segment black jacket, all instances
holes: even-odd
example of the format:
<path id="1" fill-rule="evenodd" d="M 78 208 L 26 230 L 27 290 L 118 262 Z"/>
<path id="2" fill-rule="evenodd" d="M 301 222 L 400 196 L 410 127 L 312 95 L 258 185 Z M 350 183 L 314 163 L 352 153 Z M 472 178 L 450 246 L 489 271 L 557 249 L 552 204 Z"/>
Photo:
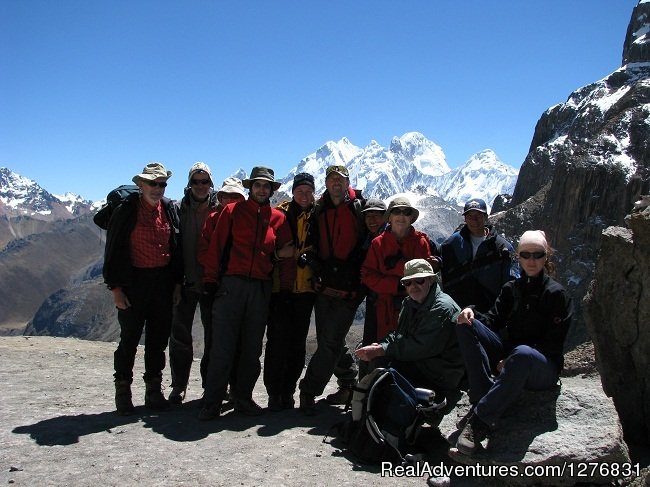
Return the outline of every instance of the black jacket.
<path id="1" fill-rule="evenodd" d="M 136 222 L 139 199 L 139 194 L 131 194 L 115 210 L 112 215 L 107 230 L 103 272 L 104 282 L 109 288 L 118 287 L 127 287 L 133 283 L 133 267 L 131 263 L 130 244 L 130 235 L 135 226 Z M 163 197 L 162 202 L 168 220 L 173 228 L 170 236 L 171 266 L 175 282 L 182 283 L 183 277 L 183 261 L 178 214 L 172 200 Z"/>
<path id="2" fill-rule="evenodd" d="M 475 313 L 475 317 L 495 332 L 500 332 L 504 339 L 507 354 L 517 345 L 527 345 L 533 347 L 555 363 L 560 371 L 563 366 L 563 348 L 566 335 L 571 322 L 573 309 L 572 300 L 565 289 L 557 282 L 543 272 L 535 278 L 530 278 L 524 274 L 519 278 L 504 285 L 493 307 L 486 313 Z"/>

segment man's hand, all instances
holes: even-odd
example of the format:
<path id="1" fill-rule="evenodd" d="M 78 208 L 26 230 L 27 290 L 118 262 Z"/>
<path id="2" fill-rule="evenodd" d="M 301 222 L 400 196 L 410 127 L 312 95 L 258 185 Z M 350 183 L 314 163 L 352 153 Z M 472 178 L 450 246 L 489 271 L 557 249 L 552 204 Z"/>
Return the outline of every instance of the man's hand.
<path id="1" fill-rule="evenodd" d="M 177 307 L 180 303 L 182 299 L 182 288 L 181 284 L 176 284 L 173 293 L 173 305 Z"/>
<path id="2" fill-rule="evenodd" d="M 474 313 L 472 309 L 470 308 L 464 308 L 460 313 L 457 318 L 457 323 L 460 324 L 465 324 L 471 326 L 472 326 L 472 322 L 474 319 Z"/>
<path id="3" fill-rule="evenodd" d="M 124 292 L 123 292 L 122 288 L 116 287 L 111 290 L 113 295 L 113 300 L 115 305 L 118 309 L 125 310 L 131 306 L 131 304 L 128 298 Z"/>
<path id="4" fill-rule="evenodd" d="M 369 362 L 377 357 L 384 356 L 385 352 L 382 346 L 377 343 L 373 343 L 373 344 L 362 347 L 355 351 L 355 355 L 360 359 L 364 361 Z"/>
<path id="5" fill-rule="evenodd" d="M 289 241 L 281 247 L 276 249 L 275 254 L 278 259 L 289 258 L 295 256 L 295 247 L 293 241 Z"/>

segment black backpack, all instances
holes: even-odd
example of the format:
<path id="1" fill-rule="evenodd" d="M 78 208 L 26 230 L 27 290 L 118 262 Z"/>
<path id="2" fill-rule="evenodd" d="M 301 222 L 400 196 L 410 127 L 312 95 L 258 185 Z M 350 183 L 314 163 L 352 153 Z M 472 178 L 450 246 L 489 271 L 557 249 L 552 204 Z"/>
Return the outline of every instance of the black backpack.
<path id="1" fill-rule="evenodd" d="M 392 368 L 377 368 L 364 377 L 354 389 L 350 418 L 334 426 L 338 432 L 337 436 L 360 463 L 371 464 L 380 464 L 387 461 L 395 465 L 405 464 L 404 456 L 408 448 L 415 444 L 423 423 L 437 414 L 446 406 L 446 398 L 437 403 L 432 390 L 416 389 L 398 372 Z"/>
<path id="2" fill-rule="evenodd" d="M 108 193 L 105 204 L 100 208 L 93 218 L 94 223 L 102 229 L 107 230 L 112 215 L 115 209 L 131 194 L 138 193 L 139 189 L 137 185 L 121 185 Z"/>

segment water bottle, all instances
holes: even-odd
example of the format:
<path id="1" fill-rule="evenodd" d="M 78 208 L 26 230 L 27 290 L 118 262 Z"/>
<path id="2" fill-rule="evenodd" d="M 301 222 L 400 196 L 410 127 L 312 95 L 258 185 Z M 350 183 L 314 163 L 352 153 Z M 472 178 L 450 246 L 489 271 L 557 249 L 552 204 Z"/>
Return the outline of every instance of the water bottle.
<path id="1" fill-rule="evenodd" d="M 429 404 L 433 402 L 435 396 L 435 392 L 429 389 L 421 388 L 415 388 L 416 398 L 417 396 L 418 401 L 423 402 Z"/>

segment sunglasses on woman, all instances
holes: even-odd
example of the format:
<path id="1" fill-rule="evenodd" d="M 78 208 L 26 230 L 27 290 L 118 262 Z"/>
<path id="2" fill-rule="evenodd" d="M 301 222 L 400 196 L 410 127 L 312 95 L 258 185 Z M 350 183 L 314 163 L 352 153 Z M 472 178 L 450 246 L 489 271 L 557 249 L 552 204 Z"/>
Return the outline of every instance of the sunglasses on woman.
<path id="1" fill-rule="evenodd" d="M 518 254 L 520 258 L 528 260 L 529 259 L 534 259 L 536 260 L 544 258 L 546 256 L 546 252 L 541 251 L 535 252 L 531 252 L 523 251 Z"/>
<path id="2" fill-rule="evenodd" d="M 391 211 L 391 214 L 398 215 L 411 216 L 412 214 L 412 209 L 410 208 L 406 208 L 402 209 L 396 208 Z"/>
<path id="3" fill-rule="evenodd" d="M 410 287 L 411 285 L 415 283 L 416 284 L 419 286 L 423 285 L 425 281 L 425 278 L 417 278 L 419 279 L 414 279 L 402 282 L 403 286 L 406 288 Z"/>
<path id="4" fill-rule="evenodd" d="M 210 184 L 210 179 L 191 179 L 190 182 L 193 185 L 206 185 Z"/>
<path id="5" fill-rule="evenodd" d="M 163 188 L 167 187 L 167 182 L 145 181 L 147 182 L 145 183 L 151 187 L 158 187 Z"/>

